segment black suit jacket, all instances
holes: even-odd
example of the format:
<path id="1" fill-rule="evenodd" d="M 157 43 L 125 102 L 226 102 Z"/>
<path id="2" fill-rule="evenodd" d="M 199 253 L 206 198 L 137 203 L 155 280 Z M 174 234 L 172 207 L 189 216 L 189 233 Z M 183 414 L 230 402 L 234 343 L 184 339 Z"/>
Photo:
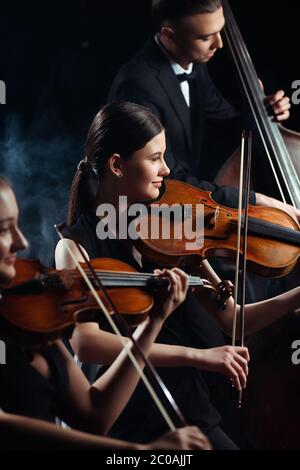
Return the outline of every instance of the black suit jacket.
<path id="1" fill-rule="evenodd" d="M 232 188 L 219 187 L 211 183 L 202 180 L 200 167 L 205 166 L 205 155 L 203 149 L 205 126 L 207 120 L 223 121 L 236 118 L 238 114 L 234 109 L 222 96 L 214 84 L 208 72 L 206 65 L 202 64 L 193 65 L 197 68 L 197 76 L 193 84 L 195 90 L 193 95 L 194 101 L 190 104 L 193 109 L 193 127 L 191 117 L 191 110 L 187 105 L 178 80 L 168 60 L 156 43 L 154 39 L 150 39 L 145 46 L 131 61 L 121 68 L 114 80 L 109 93 L 108 102 L 117 101 L 131 101 L 148 107 L 158 116 L 166 129 L 167 143 L 166 161 L 171 171 L 171 177 L 214 192 L 214 198 L 220 203 L 236 207 L 237 201 L 237 192 Z M 255 203 L 254 195 L 252 194 L 250 203 Z"/>

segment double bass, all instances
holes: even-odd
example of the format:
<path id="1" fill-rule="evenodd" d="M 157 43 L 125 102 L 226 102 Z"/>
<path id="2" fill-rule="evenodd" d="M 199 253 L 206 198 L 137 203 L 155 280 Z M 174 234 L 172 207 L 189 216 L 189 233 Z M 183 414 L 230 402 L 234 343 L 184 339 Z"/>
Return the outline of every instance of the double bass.
<path id="1" fill-rule="evenodd" d="M 226 21 L 224 32 L 229 51 L 234 63 L 243 91 L 248 103 L 260 137 L 262 141 L 265 155 L 261 158 L 254 157 L 253 184 L 254 188 L 265 193 L 267 183 L 266 176 L 270 174 L 270 169 L 274 178 L 270 178 L 273 184 L 269 186 L 269 192 L 300 209 L 300 134 L 274 122 L 265 105 L 266 97 L 262 89 L 253 63 L 234 16 L 228 0 L 223 0 L 224 13 Z M 238 153 L 234 153 L 219 172 L 216 178 L 218 184 L 238 185 L 238 177 L 239 157 Z"/>
<path id="2" fill-rule="evenodd" d="M 267 449 L 300 449 L 300 436 L 297 428 L 300 420 L 300 369 L 292 363 L 292 347 L 293 341 L 300 338 L 300 318 L 294 312 L 289 316 L 250 338 L 248 344 L 252 359 L 247 390 L 245 394 L 243 410 L 243 424 L 250 443 L 254 448 Z M 262 141 L 265 155 L 264 159 L 253 156 L 253 186 L 255 190 L 277 197 L 299 209 L 300 205 L 300 134 L 275 123 L 267 111 L 265 104 L 265 95 L 261 88 L 253 63 L 234 16 L 228 0 L 222 0 L 226 22 L 225 37 L 259 134 Z M 238 185 L 238 176 L 239 166 L 238 153 L 235 153 L 225 164 L 216 177 L 217 184 Z M 299 280 L 299 272 L 292 282 Z M 269 178 L 270 168 L 274 178 Z"/>

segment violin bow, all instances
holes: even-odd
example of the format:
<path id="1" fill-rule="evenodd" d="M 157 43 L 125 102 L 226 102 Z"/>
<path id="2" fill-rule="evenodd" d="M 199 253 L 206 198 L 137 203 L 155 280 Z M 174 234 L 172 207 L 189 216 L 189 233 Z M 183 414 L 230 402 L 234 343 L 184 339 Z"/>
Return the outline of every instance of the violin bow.
<path id="1" fill-rule="evenodd" d="M 145 367 L 156 386 L 162 393 L 175 414 L 181 426 L 186 426 L 188 423 L 172 396 L 170 392 L 149 360 L 145 357 L 144 353 L 134 337 L 125 320 L 122 318 L 90 262 L 80 245 L 73 237 L 68 226 L 64 225 L 68 230 L 70 237 L 76 245 L 93 278 L 98 289 L 103 293 L 105 301 L 109 304 L 120 326 L 128 336 L 142 359 L 144 361 Z M 175 431 L 176 427 L 173 421 L 169 415 L 165 407 L 159 398 L 157 393 L 142 368 L 137 362 L 130 349 L 131 343 L 126 341 L 122 336 L 120 329 L 109 312 L 105 304 L 102 300 L 78 261 L 71 248 L 66 244 L 67 249 L 76 266 L 91 292 L 97 304 L 105 316 L 112 329 L 120 340 L 122 345 L 152 398 L 171 431 Z M 56 224 L 55 227 L 60 239 L 65 239 L 60 229 Z"/>
<path id="2" fill-rule="evenodd" d="M 239 189 L 238 225 L 237 230 L 237 251 L 236 262 L 235 281 L 234 304 L 234 308 L 232 334 L 232 345 L 236 346 L 237 316 L 237 309 L 239 285 L 240 253 L 242 254 L 242 272 L 241 291 L 240 314 L 240 321 L 239 330 L 241 347 L 244 347 L 245 341 L 245 310 L 246 288 L 247 249 L 248 235 L 249 210 L 250 188 L 251 173 L 252 151 L 252 135 L 251 131 L 243 131 L 241 146 L 240 182 Z M 243 196 L 243 187 L 245 158 L 246 156 L 245 197 L 245 209 L 244 217 L 242 216 Z M 242 389 L 239 394 L 239 398 L 238 407 L 241 408 L 242 402 Z M 242 249 L 241 246 L 241 234 L 243 228 L 243 238 Z"/>

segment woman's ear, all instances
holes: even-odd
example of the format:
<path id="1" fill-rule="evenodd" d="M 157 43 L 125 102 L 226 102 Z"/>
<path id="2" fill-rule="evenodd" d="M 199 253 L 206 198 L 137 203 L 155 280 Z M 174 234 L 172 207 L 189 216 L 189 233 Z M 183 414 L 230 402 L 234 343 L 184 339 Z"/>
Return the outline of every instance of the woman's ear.
<path id="1" fill-rule="evenodd" d="M 121 161 L 121 156 L 118 154 L 114 154 L 109 158 L 108 163 L 108 165 L 110 170 L 115 176 L 119 177 L 119 178 L 123 176 Z"/>

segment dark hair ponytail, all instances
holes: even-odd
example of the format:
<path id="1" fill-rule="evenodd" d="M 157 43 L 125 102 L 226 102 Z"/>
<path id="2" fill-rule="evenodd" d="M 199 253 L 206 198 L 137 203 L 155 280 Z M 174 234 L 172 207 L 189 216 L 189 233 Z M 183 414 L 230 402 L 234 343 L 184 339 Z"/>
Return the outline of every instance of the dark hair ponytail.
<path id="1" fill-rule="evenodd" d="M 131 158 L 132 154 L 142 148 L 163 130 L 163 126 L 157 117 L 148 109 L 139 105 L 127 102 L 116 102 L 104 106 L 96 115 L 89 130 L 85 147 L 86 156 L 79 164 L 73 180 L 70 193 L 68 213 L 68 224 L 72 226 L 81 214 L 88 213 L 93 210 L 95 198 L 98 190 L 99 181 L 104 172 L 109 157 L 115 153 L 119 154 L 123 159 L 127 160 Z"/>
<path id="2" fill-rule="evenodd" d="M 98 178 L 89 165 L 89 163 L 84 159 L 78 164 L 77 170 L 73 179 L 70 192 L 67 223 L 71 226 L 81 214 L 91 212 L 92 208 L 97 192 L 98 182 Z"/>

